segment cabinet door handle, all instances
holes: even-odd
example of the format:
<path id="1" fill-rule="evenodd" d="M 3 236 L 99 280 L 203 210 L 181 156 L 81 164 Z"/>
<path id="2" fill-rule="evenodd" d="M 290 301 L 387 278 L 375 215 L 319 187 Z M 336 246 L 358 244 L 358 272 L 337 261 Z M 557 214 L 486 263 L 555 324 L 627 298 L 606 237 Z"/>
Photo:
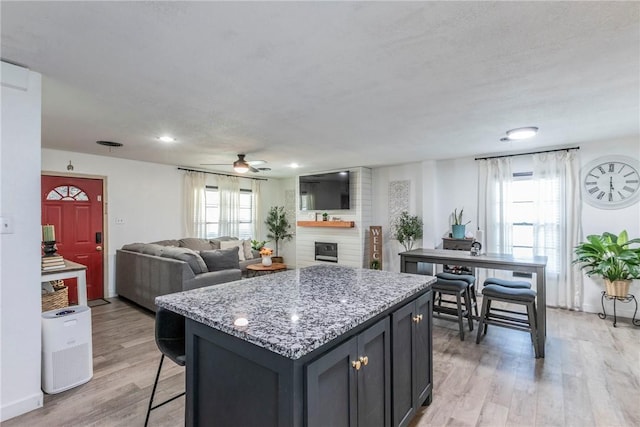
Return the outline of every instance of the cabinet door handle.
<path id="1" fill-rule="evenodd" d="M 358 360 L 356 361 L 352 361 L 352 367 L 356 369 L 356 370 L 360 370 L 361 366 L 361 362 Z"/>
<path id="2" fill-rule="evenodd" d="M 365 357 L 360 357 L 359 359 L 362 364 L 362 365 L 366 366 L 368 363 L 368 356 L 363 356 Z"/>
<path id="3" fill-rule="evenodd" d="M 422 321 L 423 320 L 423 316 L 424 315 L 420 314 L 418 315 L 419 321 Z"/>
<path id="4" fill-rule="evenodd" d="M 412 318 L 412 319 L 415 323 L 419 323 L 420 321 L 420 317 L 421 316 L 417 315 Z"/>

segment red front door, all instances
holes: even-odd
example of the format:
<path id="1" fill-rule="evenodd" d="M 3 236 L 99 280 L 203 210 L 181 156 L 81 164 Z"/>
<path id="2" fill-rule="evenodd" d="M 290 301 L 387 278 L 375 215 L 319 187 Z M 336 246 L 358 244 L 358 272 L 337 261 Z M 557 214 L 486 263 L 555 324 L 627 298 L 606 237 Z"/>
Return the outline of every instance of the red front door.
<path id="1" fill-rule="evenodd" d="M 54 225 L 56 242 L 58 253 L 67 259 L 87 266 L 87 292 L 88 300 L 103 298 L 103 206 L 102 195 L 103 183 L 101 179 L 78 178 L 42 175 L 41 179 L 42 201 L 42 224 L 49 224 Z M 69 297 L 70 303 L 77 303 L 77 285 L 75 279 L 65 279 L 65 283 L 69 288 Z"/>

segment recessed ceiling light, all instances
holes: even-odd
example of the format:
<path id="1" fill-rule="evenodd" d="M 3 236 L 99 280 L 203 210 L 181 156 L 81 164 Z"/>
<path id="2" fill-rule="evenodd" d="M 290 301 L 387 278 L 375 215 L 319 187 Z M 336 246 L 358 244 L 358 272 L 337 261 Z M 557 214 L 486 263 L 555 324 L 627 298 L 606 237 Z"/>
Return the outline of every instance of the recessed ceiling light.
<path id="1" fill-rule="evenodd" d="M 170 136 L 168 136 L 164 135 L 166 136 L 161 136 L 157 138 L 159 140 L 163 142 L 169 143 L 170 142 L 175 142 L 176 140 L 176 139 Z"/>
<path id="2" fill-rule="evenodd" d="M 503 141 L 520 140 L 530 138 L 536 135 L 538 131 L 538 127 L 524 127 L 520 128 L 517 128 L 506 131 L 506 137 L 504 137 L 500 140 Z"/>
<path id="3" fill-rule="evenodd" d="M 289 166 L 292 168 L 299 168 L 299 165 L 296 163 L 291 163 Z"/>

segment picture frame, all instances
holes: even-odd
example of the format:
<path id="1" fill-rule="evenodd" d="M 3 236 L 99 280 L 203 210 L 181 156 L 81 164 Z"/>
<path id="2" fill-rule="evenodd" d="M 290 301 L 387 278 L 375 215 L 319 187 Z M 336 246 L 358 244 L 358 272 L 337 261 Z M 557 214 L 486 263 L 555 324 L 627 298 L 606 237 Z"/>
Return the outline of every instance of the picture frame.
<path id="1" fill-rule="evenodd" d="M 315 220 L 318 221 L 323 221 L 323 217 L 322 212 L 316 212 L 315 216 Z"/>

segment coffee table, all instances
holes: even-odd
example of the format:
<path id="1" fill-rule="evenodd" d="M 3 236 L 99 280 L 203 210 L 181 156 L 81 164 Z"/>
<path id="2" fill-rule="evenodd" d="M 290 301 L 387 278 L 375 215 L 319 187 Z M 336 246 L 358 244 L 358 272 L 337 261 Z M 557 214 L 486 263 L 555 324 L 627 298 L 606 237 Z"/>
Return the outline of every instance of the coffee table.
<path id="1" fill-rule="evenodd" d="M 251 264 L 247 266 L 247 276 L 250 277 L 257 277 L 255 276 L 270 274 L 281 271 L 285 271 L 287 267 L 285 263 L 273 263 L 269 266 L 265 266 L 260 263 L 255 264 Z"/>

